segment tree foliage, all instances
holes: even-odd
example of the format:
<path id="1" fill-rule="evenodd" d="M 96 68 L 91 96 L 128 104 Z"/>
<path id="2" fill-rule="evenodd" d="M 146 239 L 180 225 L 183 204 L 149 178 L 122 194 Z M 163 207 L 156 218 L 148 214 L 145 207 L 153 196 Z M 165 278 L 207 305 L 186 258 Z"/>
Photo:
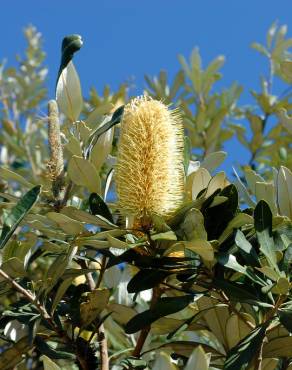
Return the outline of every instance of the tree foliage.
<path id="1" fill-rule="evenodd" d="M 45 55 L 42 49 L 42 37 L 33 26 L 25 29 L 27 46 L 24 57 L 18 59 L 18 68 L 11 68 L 2 62 L 0 78 L 1 125 L 0 148 L 0 214 L 1 218 L 0 317 L 0 369 L 111 369 L 115 370 L 130 369 L 199 369 L 292 369 L 292 295 L 291 286 L 292 240 L 292 156 L 290 145 L 292 131 L 291 104 L 292 60 L 292 39 L 287 37 L 287 27 L 274 24 L 268 29 L 266 45 L 255 43 L 251 46 L 266 58 L 269 69 L 268 77 L 262 77 L 260 90 L 251 92 L 254 104 L 247 107 L 237 103 L 243 88 L 235 83 L 219 92 L 216 86 L 225 57 L 219 56 L 204 68 L 198 49 L 194 49 L 189 60 L 179 56 L 181 67 L 171 83 L 163 70 L 157 77 L 146 76 L 145 94 L 176 107 L 183 118 L 185 133 L 184 157 L 185 179 L 184 203 L 169 219 L 151 214 L 151 229 L 136 231 L 120 213 L 115 199 L 114 172 L 118 147 L 119 130 L 125 104 L 132 99 L 125 84 L 113 93 L 107 85 L 101 94 L 93 88 L 84 98 L 78 74 L 73 63 L 75 51 L 82 55 L 82 41 L 79 35 L 68 36 L 63 40 L 61 63 L 56 85 L 56 99 L 48 102 L 48 114 L 44 115 L 47 103 Z M 224 145 L 231 137 L 251 153 L 231 175 L 217 170 L 225 158 Z M 273 85 L 277 78 L 284 87 L 282 93 L 275 94 Z"/>

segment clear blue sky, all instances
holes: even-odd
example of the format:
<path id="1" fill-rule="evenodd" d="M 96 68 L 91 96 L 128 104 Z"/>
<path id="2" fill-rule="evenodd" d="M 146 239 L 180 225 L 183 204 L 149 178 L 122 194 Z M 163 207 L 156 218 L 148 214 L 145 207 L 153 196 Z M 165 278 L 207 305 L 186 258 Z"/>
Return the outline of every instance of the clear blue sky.
<path id="1" fill-rule="evenodd" d="M 73 0 L 23 0 L 1 1 L 1 15 L 0 30 L 1 38 L 0 59 L 6 56 L 11 63 L 16 52 L 22 52 L 24 45 L 21 29 L 30 22 L 37 27 L 44 37 L 47 54 L 47 64 L 49 68 L 49 83 L 51 98 L 60 59 L 60 46 L 63 36 L 74 32 L 83 36 L 84 46 L 74 59 L 81 79 L 84 95 L 93 84 L 100 91 L 107 82 L 114 88 L 120 83 L 134 78 L 136 89 L 132 92 L 141 93 L 144 86 L 144 73 L 155 75 L 162 69 L 166 69 L 172 77 L 179 68 L 177 55 L 182 54 L 188 57 L 193 47 L 199 46 L 205 64 L 220 54 L 224 54 L 227 60 L 223 70 L 224 78 L 219 87 L 228 86 L 235 80 L 245 85 L 246 89 L 243 99 L 244 104 L 250 101 L 248 90 L 259 88 L 259 75 L 267 70 L 264 58 L 250 48 L 251 41 L 264 42 L 267 29 L 275 19 L 281 24 L 286 24 L 291 27 L 288 33 L 292 38 L 292 0 L 201 0 L 85 0 L 81 1 Z M 237 151 L 236 158 L 245 154 Z M 229 161 L 234 161 L 229 154 Z"/>

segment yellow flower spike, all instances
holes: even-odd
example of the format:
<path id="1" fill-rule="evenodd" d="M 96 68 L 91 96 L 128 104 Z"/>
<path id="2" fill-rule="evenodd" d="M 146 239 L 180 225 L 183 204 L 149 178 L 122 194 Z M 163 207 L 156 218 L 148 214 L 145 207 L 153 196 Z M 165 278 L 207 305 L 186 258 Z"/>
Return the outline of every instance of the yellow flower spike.
<path id="1" fill-rule="evenodd" d="M 135 218 L 134 226 L 145 228 L 149 227 L 149 216 L 154 213 L 164 217 L 170 216 L 182 202 L 184 182 L 183 153 L 183 127 L 181 118 L 176 110 L 169 110 L 167 106 L 161 102 L 145 96 L 133 100 L 125 106 L 124 114 L 121 124 L 121 129 L 115 178 L 118 201 L 118 206 L 122 214 Z"/>

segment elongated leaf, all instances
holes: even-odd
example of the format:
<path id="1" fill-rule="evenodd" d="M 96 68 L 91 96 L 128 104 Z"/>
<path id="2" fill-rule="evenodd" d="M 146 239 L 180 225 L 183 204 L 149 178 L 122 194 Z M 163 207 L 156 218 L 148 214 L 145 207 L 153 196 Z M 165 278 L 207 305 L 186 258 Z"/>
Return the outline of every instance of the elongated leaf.
<path id="1" fill-rule="evenodd" d="M 102 216 L 108 220 L 112 223 L 114 223 L 112 215 L 107 205 L 104 201 L 101 196 L 100 196 L 96 193 L 91 193 L 89 199 L 89 204 L 90 210 L 93 215 L 98 215 Z"/>
<path id="2" fill-rule="evenodd" d="M 45 370 L 61 370 L 61 368 L 48 357 L 44 355 L 43 355 L 39 358 L 43 361 L 44 369 Z"/>
<path id="3" fill-rule="evenodd" d="M 71 353 L 59 350 L 56 350 L 49 346 L 40 336 L 36 336 L 34 342 L 38 350 L 43 354 L 53 359 L 74 359 L 75 357 L 75 355 Z"/>
<path id="4" fill-rule="evenodd" d="M 273 267 L 277 271 L 279 271 L 275 251 L 275 247 L 272 235 L 272 213 L 268 205 L 265 201 L 261 200 L 257 205 L 254 212 L 255 227 L 260 245 L 260 249 L 267 259 L 271 267 Z"/>
<path id="5" fill-rule="evenodd" d="M 68 166 L 68 172 L 69 176 L 74 183 L 81 186 L 85 186 L 91 193 L 98 192 L 99 194 L 101 187 L 100 178 L 98 173 L 94 165 L 91 162 L 81 157 L 74 156 L 72 156 Z"/>
<path id="6" fill-rule="evenodd" d="M 193 297 L 190 295 L 184 295 L 186 296 L 172 297 L 164 297 L 159 299 L 156 304 L 153 308 L 145 311 L 133 317 L 127 324 L 125 330 L 127 334 L 134 333 L 149 325 L 161 317 L 163 317 L 174 313 L 180 311 L 189 305 L 193 301 Z"/>
<path id="7" fill-rule="evenodd" d="M 70 61 L 66 68 L 64 68 L 58 80 L 56 91 L 56 100 L 60 109 L 64 114 L 71 122 L 75 122 L 78 119 L 83 107 L 83 99 L 82 95 L 80 82 L 79 77 L 72 61 Z"/>
<path id="8" fill-rule="evenodd" d="M 6 218 L 4 219 L 2 231 L 0 239 L 0 249 L 3 248 L 13 234 L 15 230 L 25 216 L 30 210 L 33 206 L 37 200 L 41 190 L 41 186 L 38 185 L 33 188 L 27 192 L 11 210 Z"/>
<path id="9" fill-rule="evenodd" d="M 148 269 L 143 269 L 145 270 L 140 270 L 130 281 L 128 284 L 127 289 L 129 293 L 135 293 L 152 288 L 164 280 L 164 279 L 168 274 L 168 273 L 164 271 Z"/>
<path id="10" fill-rule="evenodd" d="M 292 309 L 290 308 L 288 309 L 282 309 L 278 311 L 278 314 L 280 321 L 285 328 L 291 333 L 292 333 Z"/>
<path id="11" fill-rule="evenodd" d="M 243 339 L 234 347 L 228 352 L 226 360 L 224 364 L 224 370 L 238 370 L 245 366 L 249 364 L 256 354 L 265 336 L 266 330 L 266 326 L 258 326 L 253 330 Z"/>

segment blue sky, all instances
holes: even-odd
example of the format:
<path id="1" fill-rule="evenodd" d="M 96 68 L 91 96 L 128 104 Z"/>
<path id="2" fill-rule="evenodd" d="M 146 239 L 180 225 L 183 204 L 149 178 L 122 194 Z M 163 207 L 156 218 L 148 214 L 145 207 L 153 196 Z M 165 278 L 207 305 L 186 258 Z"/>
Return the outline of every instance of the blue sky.
<path id="1" fill-rule="evenodd" d="M 278 20 L 280 24 L 288 24 L 288 33 L 292 38 L 292 0 L 206 0 L 202 1 L 190 0 L 85 0 L 81 1 L 73 0 L 37 0 L 2 1 L 0 29 L 1 38 L 0 59 L 7 57 L 10 62 L 14 59 L 14 55 L 23 50 L 24 42 L 21 30 L 30 23 L 36 26 L 43 35 L 47 54 L 47 64 L 49 68 L 49 89 L 52 98 L 55 81 L 60 59 L 60 45 L 63 37 L 74 32 L 83 36 L 84 46 L 75 58 L 75 64 L 80 75 L 83 91 L 86 96 L 90 86 L 95 86 L 99 92 L 107 82 L 115 89 L 122 82 L 132 80 L 136 86 L 132 93 L 141 93 L 144 86 L 144 74 L 156 75 L 160 69 L 166 69 L 171 77 L 179 70 L 178 53 L 188 57 L 193 47 L 198 46 L 205 65 L 218 55 L 222 54 L 226 56 L 226 63 L 223 69 L 224 77 L 219 87 L 227 87 L 234 81 L 244 84 L 246 89 L 242 99 L 243 104 L 251 102 L 248 91 L 259 88 L 259 75 L 266 72 L 267 68 L 265 59 L 249 47 L 252 41 L 264 42 L 267 30 L 273 21 Z M 240 158 L 245 153 L 237 150 L 236 159 Z M 229 162 L 234 161 L 233 155 L 229 156 Z M 232 144 L 227 146 L 232 149 Z"/>

